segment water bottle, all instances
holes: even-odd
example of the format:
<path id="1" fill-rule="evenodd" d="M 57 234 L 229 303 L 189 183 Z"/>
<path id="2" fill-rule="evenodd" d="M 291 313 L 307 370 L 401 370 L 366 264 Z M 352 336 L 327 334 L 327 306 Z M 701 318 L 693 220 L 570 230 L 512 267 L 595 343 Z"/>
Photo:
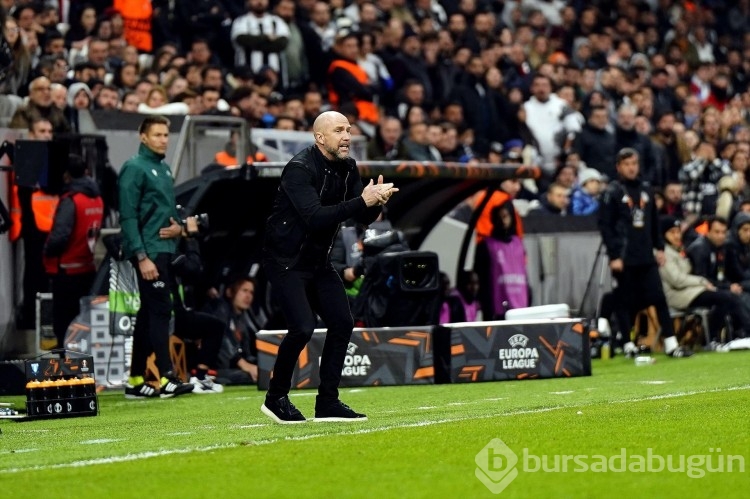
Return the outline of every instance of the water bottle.
<path id="1" fill-rule="evenodd" d="M 609 360 L 611 357 L 611 353 L 610 346 L 609 342 L 604 342 L 601 347 L 601 359 L 604 360 Z"/>
<path id="2" fill-rule="evenodd" d="M 645 366 L 650 365 L 655 363 L 655 359 L 650 356 L 641 355 L 636 357 L 635 358 L 635 365 L 638 366 Z"/>

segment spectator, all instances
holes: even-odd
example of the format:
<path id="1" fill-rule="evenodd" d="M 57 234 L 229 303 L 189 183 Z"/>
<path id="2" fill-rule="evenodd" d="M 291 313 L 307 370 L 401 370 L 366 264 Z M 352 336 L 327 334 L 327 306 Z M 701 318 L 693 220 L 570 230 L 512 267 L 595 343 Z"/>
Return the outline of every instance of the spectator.
<path id="1" fill-rule="evenodd" d="M 257 74 L 263 66 L 269 66 L 277 72 L 281 71 L 281 55 L 288 43 L 289 29 L 286 23 L 279 17 L 268 12 L 268 0 L 247 0 L 248 12 L 244 15 L 235 19 L 232 25 L 231 38 L 235 48 L 235 66 L 248 65 Z"/>
<path id="2" fill-rule="evenodd" d="M 671 308 L 680 311 L 684 311 L 690 308 L 703 307 L 711 308 L 709 319 L 709 328 L 710 336 L 713 341 L 721 341 L 721 330 L 725 325 L 727 316 L 731 317 L 735 326 L 735 337 L 745 337 L 744 329 L 750 322 L 750 314 L 738 294 L 725 289 L 719 290 L 707 277 L 693 274 L 690 260 L 686 257 L 682 245 L 682 234 L 679 220 L 670 216 L 662 216 L 659 221 L 666 241 L 665 250 L 666 263 L 659 269 L 667 302 Z"/>
<path id="3" fill-rule="evenodd" d="M 285 89 L 293 89 L 298 91 L 303 88 L 309 80 L 309 63 L 306 54 L 306 50 L 304 42 L 304 36 L 295 19 L 296 3 L 292 0 L 281 0 L 276 4 L 274 12 L 277 16 L 287 23 L 289 30 L 288 43 L 282 55 L 282 72 L 281 74 L 282 84 Z"/>
<path id="4" fill-rule="evenodd" d="M 64 111 L 67 104 L 67 95 L 68 89 L 63 85 L 59 83 L 52 83 L 50 87 L 51 89 L 51 98 L 54 106 L 55 106 L 59 109 Z"/>
<path id="5" fill-rule="evenodd" d="M 428 127 L 426 122 L 413 123 L 408 129 L 407 137 L 403 139 L 399 145 L 398 159 L 403 159 L 417 161 L 433 161 L 427 131 Z"/>
<path id="6" fill-rule="evenodd" d="M 371 124 L 376 124 L 379 119 L 379 112 L 376 105 L 373 101 L 374 89 L 365 71 L 357 63 L 359 56 L 359 41 L 356 35 L 352 33 L 347 33 L 337 38 L 334 47 L 334 59 L 328 69 L 328 76 L 327 81 L 329 96 L 332 105 L 335 109 L 350 101 L 356 105 L 361 120 Z"/>
<path id="7" fill-rule="evenodd" d="M 28 104 L 16 110 L 9 125 L 10 128 L 29 128 L 32 122 L 37 118 L 43 118 L 52 123 L 54 132 L 57 133 L 70 131 L 70 126 L 64 115 L 62 110 L 53 105 L 51 95 L 51 83 L 49 79 L 45 77 L 38 77 L 31 82 L 29 86 L 30 95 Z"/>
<path id="8" fill-rule="evenodd" d="M 5 19 L 2 34 L 6 41 L 11 53 L 13 63 L 8 74 L 0 85 L 0 90 L 4 93 L 24 95 L 25 87 L 28 82 L 32 67 L 32 59 L 31 55 L 23 42 L 20 29 L 17 22 L 14 18 L 9 16 Z"/>
<path id="9" fill-rule="evenodd" d="M 691 152 L 685 143 L 683 136 L 675 132 L 675 117 L 674 113 L 670 111 L 659 116 L 656 121 L 656 125 L 652 140 L 659 146 L 658 153 L 661 157 L 659 163 L 665 166 L 662 169 L 664 177 L 664 183 L 679 180 L 679 174 L 684 163 L 690 161 Z"/>
<path id="10" fill-rule="evenodd" d="M 663 189 L 664 204 L 660 212 L 660 214 L 673 216 L 681 220 L 685 219 L 682 207 L 683 193 L 682 183 L 674 181 L 668 183 Z"/>
<path id="11" fill-rule="evenodd" d="M 687 214 L 696 216 L 714 213 L 718 196 L 717 184 L 721 177 L 731 174 L 731 169 L 729 165 L 716 156 L 716 148 L 711 144 L 703 141 L 696 149 L 690 162 L 686 163 L 680 171 L 679 179 L 683 185 L 683 208 Z"/>
<path id="12" fill-rule="evenodd" d="M 533 78 L 531 91 L 532 97 L 524 103 L 523 108 L 525 112 L 525 122 L 539 146 L 540 153 L 542 157 L 542 168 L 549 177 L 555 171 L 557 164 L 557 158 L 561 151 L 561 137 L 581 131 L 574 128 L 566 129 L 563 119 L 567 106 L 565 102 L 552 92 L 552 83 L 549 77 L 537 75 Z"/>
<path id="13" fill-rule="evenodd" d="M 663 184 L 664 175 L 662 171 L 663 166 L 659 161 L 659 157 L 655 152 L 651 140 L 646 136 L 640 133 L 635 130 L 635 119 L 637 114 L 637 110 L 632 104 L 624 104 L 619 107 L 617 115 L 617 124 L 615 134 L 615 150 L 621 150 L 622 148 L 629 147 L 635 149 L 643 160 L 644 169 L 641 173 L 643 180 L 650 182 L 651 185 L 661 187 Z"/>
<path id="14" fill-rule="evenodd" d="M 547 216 L 552 215 L 563 216 L 567 214 L 567 208 L 569 204 L 569 189 L 558 183 L 552 183 L 547 190 L 546 194 L 540 199 L 539 205 L 531 209 L 527 216 Z"/>
<path id="15" fill-rule="evenodd" d="M 596 213 L 599 207 L 598 197 L 601 189 L 601 175 L 596 169 L 586 168 L 578 174 L 578 186 L 575 188 L 571 197 L 571 215 L 590 215 Z"/>
<path id="16" fill-rule="evenodd" d="M 391 160 L 396 159 L 399 151 L 399 142 L 402 132 L 401 121 L 394 117 L 388 116 L 382 119 L 380 125 L 377 127 L 375 136 L 368 142 L 367 149 L 367 157 L 372 160 Z"/>
<path id="17" fill-rule="evenodd" d="M 105 111 L 117 110 L 119 102 L 119 93 L 118 88 L 113 85 L 106 85 L 100 89 L 95 100 L 95 108 Z"/>
<path id="18" fill-rule="evenodd" d="M 129 91 L 124 93 L 121 100 L 119 109 L 123 112 L 133 113 L 137 113 L 140 102 L 137 94 L 133 91 Z"/>
<path id="19" fill-rule="evenodd" d="M 614 160 L 616 143 L 615 135 L 608 129 L 609 121 L 606 107 L 597 105 L 591 107 L 588 122 L 574 139 L 573 148 L 588 167 L 596 170 L 606 175 L 610 178 L 615 178 Z"/>
<path id="20" fill-rule="evenodd" d="M 69 29 L 65 35 L 65 46 L 69 49 L 75 49 L 79 51 L 83 49 L 94 35 L 97 22 L 97 14 L 95 8 L 91 5 L 86 5 L 80 12 L 78 17 L 71 20 Z"/>
<path id="21" fill-rule="evenodd" d="M 209 0 L 198 2 L 176 2 L 174 9 L 174 30 L 180 42 L 180 46 L 187 48 L 198 39 L 206 40 L 208 49 L 219 49 L 228 41 L 229 35 L 227 27 L 231 18 L 221 0 Z M 223 63 L 230 65 L 234 62 L 231 57 L 221 57 Z"/>
<path id="22" fill-rule="evenodd" d="M 466 125 L 475 131 L 475 148 L 480 154 L 485 155 L 489 149 L 489 145 L 492 141 L 506 137 L 508 132 L 501 124 L 501 119 L 499 106 L 504 104 L 491 93 L 485 80 L 485 67 L 480 57 L 474 56 L 469 59 L 466 73 L 462 81 L 455 88 L 452 99 L 459 103 L 463 109 Z"/>
<path id="23" fill-rule="evenodd" d="M 120 90 L 133 90 L 138 82 L 138 67 L 134 64 L 128 63 L 124 63 L 115 70 L 112 82 L 113 86 Z"/>

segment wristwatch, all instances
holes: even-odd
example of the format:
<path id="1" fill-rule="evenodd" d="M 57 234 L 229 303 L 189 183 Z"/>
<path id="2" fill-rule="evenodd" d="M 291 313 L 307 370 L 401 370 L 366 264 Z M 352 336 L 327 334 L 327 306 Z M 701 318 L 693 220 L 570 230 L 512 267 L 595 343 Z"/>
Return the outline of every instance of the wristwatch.
<path id="1" fill-rule="evenodd" d="M 147 253 L 143 252 L 138 252 L 136 255 L 137 259 L 139 262 L 144 260 L 148 258 L 148 257 Z"/>

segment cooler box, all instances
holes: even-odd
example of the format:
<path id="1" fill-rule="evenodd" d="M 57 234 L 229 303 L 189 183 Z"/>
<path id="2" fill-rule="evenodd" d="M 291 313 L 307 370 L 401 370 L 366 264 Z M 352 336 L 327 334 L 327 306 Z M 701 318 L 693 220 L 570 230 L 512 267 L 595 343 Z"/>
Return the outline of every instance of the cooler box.
<path id="1" fill-rule="evenodd" d="M 545 319 L 566 318 L 570 318 L 570 309 L 567 304 L 561 303 L 563 304 L 553 304 L 515 309 L 508 310 L 505 315 L 505 320 L 528 320 Z"/>

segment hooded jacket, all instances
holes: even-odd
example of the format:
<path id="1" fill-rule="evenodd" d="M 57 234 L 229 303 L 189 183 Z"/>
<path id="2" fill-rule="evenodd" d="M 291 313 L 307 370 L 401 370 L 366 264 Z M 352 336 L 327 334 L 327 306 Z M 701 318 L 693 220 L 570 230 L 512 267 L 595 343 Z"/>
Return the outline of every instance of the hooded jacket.
<path id="1" fill-rule="evenodd" d="M 734 218 L 732 223 L 731 230 L 726 246 L 727 250 L 727 277 L 732 282 L 740 283 L 746 292 L 750 292 L 750 244 L 744 244 L 740 241 L 739 234 L 739 230 L 743 225 L 750 224 L 750 213 L 739 212 Z"/>
<path id="2" fill-rule="evenodd" d="M 91 245 L 98 237 L 98 230 L 101 226 L 103 215 L 103 205 L 98 187 L 94 180 L 89 177 L 80 177 L 72 180 L 65 194 L 61 197 L 55 213 L 53 225 L 44 248 L 45 263 L 49 271 L 54 268 L 55 273 L 59 271 L 58 267 L 69 265 L 66 273 L 77 273 L 94 270 L 93 252 Z M 76 198 L 76 194 L 81 194 L 93 202 L 88 203 L 84 202 L 80 211 Z M 77 225 L 77 212 L 86 213 L 80 223 L 92 223 L 91 227 Z"/>
<path id="3" fill-rule="evenodd" d="M 264 251 L 266 257 L 287 268 L 308 269 L 330 264 L 330 253 L 339 224 L 350 218 L 364 225 L 368 225 L 376 219 L 382 210 L 379 206 L 367 207 L 362 197 L 363 185 L 354 159 L 348 158 L 343 161 L 331 161 L 326 159 L 315 144 L 300 152 L 289 161 L 282 172 L 281 181 L 266 225 Z"/>

